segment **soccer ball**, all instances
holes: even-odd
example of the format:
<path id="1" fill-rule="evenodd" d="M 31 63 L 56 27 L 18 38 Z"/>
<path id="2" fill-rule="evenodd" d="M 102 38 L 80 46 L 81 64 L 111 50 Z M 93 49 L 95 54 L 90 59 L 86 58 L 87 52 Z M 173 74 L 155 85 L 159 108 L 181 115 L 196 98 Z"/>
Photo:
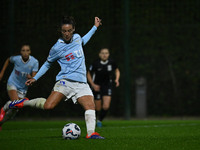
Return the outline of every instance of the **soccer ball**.
<path id="1" fill-rule="evenodd" d="M 77 124 L 73 123 L 69 123 L 65 125 L 62 130 L 62 137 L 65 139 L 70 139 L 68 140 L 77 139 L 79 138 L 81 134 L 81 130 L 79 126 Z"/>

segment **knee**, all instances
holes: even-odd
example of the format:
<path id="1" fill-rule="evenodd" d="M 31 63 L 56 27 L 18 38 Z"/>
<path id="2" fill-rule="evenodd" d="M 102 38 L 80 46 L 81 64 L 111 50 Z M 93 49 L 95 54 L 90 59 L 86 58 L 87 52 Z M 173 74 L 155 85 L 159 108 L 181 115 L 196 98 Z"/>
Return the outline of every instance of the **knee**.
<path id="1" fill-rule="evenodd" d="M 103 107 L 101 107 L 105 110 L 108 110 L 109 109 L 109 105 L 103 105 Z"/>
<path id="2" fill-rule="evenodd" d="M 85 110 L 95 110 L 95 104 L 93 103 L 86 103 L 88 104 L 84 104 L 84 106 L 83 106 Z"/>
<path id="3" fill-rule="evenodd" d="M 90 104 L 86 106 L 86 110 L 90 110 L 88 109 L 92 110 L 95 110 L 95 105 L 94 104 Z"/>
<path id="4" fill-rule="evenodd" d="M 80 97 L 78 100 L 78 102 L 84 109 L 85 110 L 95 110 L 95 104 L 92 96 L 82 96 L 84 97 Z"/>

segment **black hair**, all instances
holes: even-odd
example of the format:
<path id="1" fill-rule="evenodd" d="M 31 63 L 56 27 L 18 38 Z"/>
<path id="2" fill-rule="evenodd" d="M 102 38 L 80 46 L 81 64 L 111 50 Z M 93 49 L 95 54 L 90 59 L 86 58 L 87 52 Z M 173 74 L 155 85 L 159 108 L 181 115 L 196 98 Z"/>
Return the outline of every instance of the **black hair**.
<path id="1" fill-rule="evenodd" d="M 109 53 L 110 53 L 110 52 L 109 48 L 105 47 L 103 47 L 99 50 L 99 54 L 103 49 L 107 49 Z"/>
<path id="2" fill-rule="evenodd" d="M 29 43 L 23 43 L 21 46 L 20 51 L 21 49 L 21 48 L 25 46 L 29 46 L 30 50 L 31 48 L 31 47 Z"/>
<path id="3" fill-rule="evenodd" d="M 75 19 L 71 16 L 69 16 L 65 15 L 64 17 L 63 15 L 61 22 L 61 26 L 65 24 L 71 24 L 74 29 L 76 24 L 75 22 Z"/>

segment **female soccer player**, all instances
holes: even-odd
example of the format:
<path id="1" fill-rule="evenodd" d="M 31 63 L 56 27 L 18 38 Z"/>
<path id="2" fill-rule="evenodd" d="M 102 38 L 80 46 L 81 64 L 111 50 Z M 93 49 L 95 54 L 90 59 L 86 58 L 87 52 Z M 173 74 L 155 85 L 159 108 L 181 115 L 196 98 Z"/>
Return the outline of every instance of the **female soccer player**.
<path id="1" fill-rule="evenodd" d="M 92 63 L 94 64 L 91 65 L 87 74 L 88 80 L 91 86 L 92 86 L 95 102 L 96 109 L 96 113 L 98 118 L 97 125 L 97 127 L 102 127 L 102 122 L 106 115 L 110 107 L 112 92 L 112 75 L 114 71 L 115 73 L 115 83 L 117 88 L 119 85 L 120 72 L 116 64 L 113 60 L 109 59 L 109 50 L 108 48 L 104 48 L 100 50 L 99 57 L 100 59 L 97 60 Z"/>
<path id="2" fill-rule="evenodd" d="M 9 57 L 5 62 L 3 67 L 0 73 L 0 80 L 2 80 L 4 73 L 10 62 L 14 64 L 14 67 L 12 72 L 8 80 L 7 85 L 7 90 L 10 100 L 13 101 L 15 100 L 24 98 L 26 95 L 28 88 L 25 84 L 26 80 L 31 78 L 35 76 L 39 66 L 38 60 L 34 58 L 34 57 L 30 55 L 31 53 L 30 45 L 24 44 L 26 45 L 22 45 L 21 50 L 21 55 L 13 56 Z M 1 115 L 3 114 L 1 113 L 5 113 L 2 106 L 1 110 L 0 121 L 0 128 L 3 123 L 15 115 L 17 111 L 17 109 L 10 109 L 10 110 L 6 112 L 5 117 Z"/>
<path id="3" fill-rule="evenodd" d="M 79 103 L 85 110 L 85 117 L 87 132 L 86 138 L 91 139 L 104 139 L 104 137 L 100 136 L 95 130 L 96 117 L 95 114 L 95 106 L 92 92 L 87 83 L 85 61 L 82 45 L 86 44 L 101 24 L 101 20 L 97 17 L 95 17 L 94 25 L 92 28 L 85 36 L 81 38 L 79 34 L 74 34 L 75 28 L 75 22 L 74 17 L 64 16 L 61 22 L 60 28 L 62 36 L 51 49 L 48 57 L 46 62 L 42 66 L 39 71 L 33 79 L 27 80 L 26 84 L 31 85 L 43 75 L 44 75 L 54 61 L 58 62 L 61 68 L 61 70 L 56 77 L 56 83 L 50 95 L 47 99 L 42 98 L 38 98 L 28 101 L 24 100 L 17 100 L 8 104 L 4 109 L 13 108 L 20 108 L 24 106 L 30 106 L 45 109 L 52 109 L 63 99 L 67 100 L 71 98 L 74 103 Z"/>

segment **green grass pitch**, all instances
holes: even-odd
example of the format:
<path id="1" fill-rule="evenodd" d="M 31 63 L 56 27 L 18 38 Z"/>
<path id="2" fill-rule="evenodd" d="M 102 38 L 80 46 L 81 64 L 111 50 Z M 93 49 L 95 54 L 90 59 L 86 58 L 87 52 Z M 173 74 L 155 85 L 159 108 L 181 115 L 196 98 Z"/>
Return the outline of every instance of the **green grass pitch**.
<path id="1" fill-rule="evenodd" d="M 12 121 L 8 122 L 3 125 L 3 129 L 0 133 L 0 150 L 86 150 L 90 149 L 97 150 L 200 150 L 200 120 L 131 120 L 127 121 L 123 120 L 107 120 L 103 122 L 103 128 L 96 128 L 96 131 L 106 138 L 105 140 L 85 139 L 86 129 L 84 120 L 78 121 L 74 120 L 66 121 L 59 121 Z M 73 122 L 78 124 L 81 127 L 82 133 L 80 138 L 76 140 L 63 140 L 61 134 L 61 130 L 65 124 L 71 122 Z"/>

